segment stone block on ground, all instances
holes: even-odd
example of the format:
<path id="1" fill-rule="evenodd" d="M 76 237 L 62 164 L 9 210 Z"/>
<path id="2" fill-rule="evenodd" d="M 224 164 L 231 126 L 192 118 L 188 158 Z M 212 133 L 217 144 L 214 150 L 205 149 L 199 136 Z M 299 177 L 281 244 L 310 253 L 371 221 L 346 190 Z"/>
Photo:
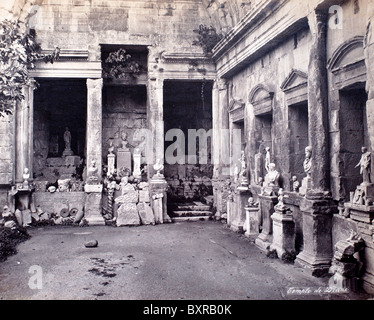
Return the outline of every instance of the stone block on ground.
<path id="1" fill-rule="evenodd" d="M 142 202 L 137 204 L 138 211 L 141 223 L 145 225 L 149 225 L 150 224 L 154 225 L 155 224 L 155 220 L 154 216 L 153 211 L 149 204 L 145 203 L 146 202 Z"/>
<path id="2" fill-rule="evenodd" d="M 117 211 L 117 216 L 116 225 L 119 226 L 136 226 L 140 225 L 140 220 L 136 203 L 124 203 L 119 206 L 119 207 Z"/>

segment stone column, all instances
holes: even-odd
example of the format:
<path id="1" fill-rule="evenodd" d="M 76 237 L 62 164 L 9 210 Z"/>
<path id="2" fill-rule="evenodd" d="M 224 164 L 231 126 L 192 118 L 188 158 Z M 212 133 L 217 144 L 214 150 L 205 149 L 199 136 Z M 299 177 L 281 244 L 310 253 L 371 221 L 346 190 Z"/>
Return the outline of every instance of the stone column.
<path id="1" fill-rule="evenodd" d="M 312 164 L 309 190 L 306 190 L 306 196 L 300 201 L 300 210 L 303 215 L 303 250 L 297 257 L 295 261 L 297 264 L 307 268 L 314 276 L 320 276 L 328 272 L 332 257 L 332 215 L 337 209 L 336 205 L 329 196 L 329 151 L 328 147 L 329 143 L 328 122 L 328 93 L 326 59 L 326 41 L 327 15 L 317 12 L 313 12 L 308 18 L 310 28 L 312 35 L 312 42 L 308 74 L 309 140 L 312 147 Z"/>
<path id="2" fill-rule="evenodd" d="M 148 108 L 147 113 L 148 127 L 151 133 L 152 141 L 151 145 L 153 150 L 146 150 L 153 153 L 153 156 L 147 156 L 147 159 L 152 159 L 153 163 L 148 163 L 148 177 L 150 178 L 153 176 L 154 172 L 152 165 L 156 162 L 156 159 L 160 159 L 162 164 L 164 161 L 164 133 L 163 110 L 163 79 L 149 78 L 147 89 L 148 89 Z"/>
<path id="3" fill-rule="evenodd" d="M 98 175 L 100 179 L 102 175 L 102 95 L 103 79 L 87 79 L 87 118 L 86 141 L 87 154 L 86 159 L 86 167 L 88 167 L 92 160 L 96 161 L 96 166 L 98 169 Z"/>
<path id="4" fill-rule="evenodd" d="M 218 95 L 218 100 L 220 117 L 219 122 L 220 131 L 219 134 L 220 137 L 219 142 L 219 146 L 220 154 L 219 152 L 220 166 L 219 166 L 221 178 L 228 178 L 230 175 L 230 163 L 223 161 L 224 157 L 228 157 L 230 154 L 230 139 L 229 134 L 226 133 L 229 128 L 228 97 L 228 87 L 227 83 L 225 79 L 217 79 Z"/>
<path id="5" fill-rule="evenodd" d="M 85 187 L 86 196 L 85 203 L 85 218 L 89 225 L 105 225 L 105 221 L 102 215 L 102 191 L 103 187 L 101 183 L 102 171 L 102 95 L 103 79 L 87 79 L 87 120 L 86 143 L 87 152 L 86 159 L 86 169 L 90 166 L 91 161 L 95 161 L 98 169 L 97 174 L 99 180 L 98 184 L 86 184 Z"/>
<path id="6" fill-rule="evenodd" d="M 325 192 L 329 190 L 329 178 L 330 174 L 329 165 L 329 150 L 328 113 L 328 96 L 326 47 L 327 15 L 317 12 L 313 12 L 308 18 L 309 25 L 312 35 L 312 45 L 310 50 L 310 54 L 308 70 L 308 114 L 309 140 L 312 147 L 312 160 L 315 167 L 319 170 L 312 170 L 311 175 L 311 182 L 312 184 L 310 192 L 322 196 Z"/>
<path id="7" fill-rule="evenodd" d="M 17 102 L 16 107 L 15 115 L 16 121 L 16 134 L 15 165 L 15 175 L 16 183 L 21 183 L 23 180 L 23 170 L 28 167 L 30 175 L 30 182 L 33 177 L 33 106 L 34 86 L 26 86 L 23 88 L 23 92 L 25 99 L 19 102 Z"/>

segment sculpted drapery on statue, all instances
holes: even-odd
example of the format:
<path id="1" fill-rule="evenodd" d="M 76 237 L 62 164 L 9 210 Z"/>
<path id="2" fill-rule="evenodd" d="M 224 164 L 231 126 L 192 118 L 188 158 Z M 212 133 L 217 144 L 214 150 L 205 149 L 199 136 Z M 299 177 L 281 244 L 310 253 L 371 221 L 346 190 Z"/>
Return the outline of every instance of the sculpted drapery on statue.
<path id="1" fill-rule="evenodd" d="M 362 147 L 362 154 L 361 158 L 359 162 L 355 167 L 356 168 L 360 166 L 360 174 L 362 175 L 363 179 L 363 183 L 370 184 L 371 182 L 371 152 L 368 152 L 366 147 Z"/>
<path id="2" fill-rule="evenodd" d="M 66 129 L 64 133 L 64 137 L 65 147 L 66 150 L 70 150 L 71 148 L 71 134 L 68 127 L 66 127 Z"/>

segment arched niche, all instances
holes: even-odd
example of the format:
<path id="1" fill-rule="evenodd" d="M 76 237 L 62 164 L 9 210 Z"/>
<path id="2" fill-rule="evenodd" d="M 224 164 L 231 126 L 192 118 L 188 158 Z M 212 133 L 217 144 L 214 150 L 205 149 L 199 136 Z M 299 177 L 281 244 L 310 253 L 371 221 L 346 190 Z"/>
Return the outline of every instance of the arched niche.
<path id="1" fill-rule="evenodd" d="M 339 89 L 351 86 L 356 83 L 362 83 L 366 82 L 366 70 L 364 50 L 364 36 L 356 36 L 344 42 L 337 48 L 328 61 L 327 66 L 332 75 L 332 84 L 334 88 Z"/>
<path id="2" fill-rule="evenodd" d="M 272 113 L 273 107 L 273 101 L 274 93 L 273 91 L 269 89 L 269 87 L 263 84 L 257 84 L 251 91 L 249 95 L 249 100 L 250 104 L 252 104 L 255 116 L 263 115 L 267 114 Z"/>

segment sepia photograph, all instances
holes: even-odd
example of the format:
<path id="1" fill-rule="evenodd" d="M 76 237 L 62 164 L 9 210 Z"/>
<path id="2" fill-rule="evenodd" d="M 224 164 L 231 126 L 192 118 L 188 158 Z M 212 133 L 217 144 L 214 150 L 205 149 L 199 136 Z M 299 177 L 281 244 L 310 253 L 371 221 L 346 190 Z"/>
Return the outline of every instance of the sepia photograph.
<path id="1" fill-rule="evenodd" d="M 141 319 L 156 316 L 185 319 L 196 316 L 234 316 L 248 309 L 250 301 L 367 301 L 374 300 L 374 182 L 372 154 L 374 150 L 374 2 L 370 0 L 0 0 L 0 301 L 11 300 L 123 301 Z"/>

